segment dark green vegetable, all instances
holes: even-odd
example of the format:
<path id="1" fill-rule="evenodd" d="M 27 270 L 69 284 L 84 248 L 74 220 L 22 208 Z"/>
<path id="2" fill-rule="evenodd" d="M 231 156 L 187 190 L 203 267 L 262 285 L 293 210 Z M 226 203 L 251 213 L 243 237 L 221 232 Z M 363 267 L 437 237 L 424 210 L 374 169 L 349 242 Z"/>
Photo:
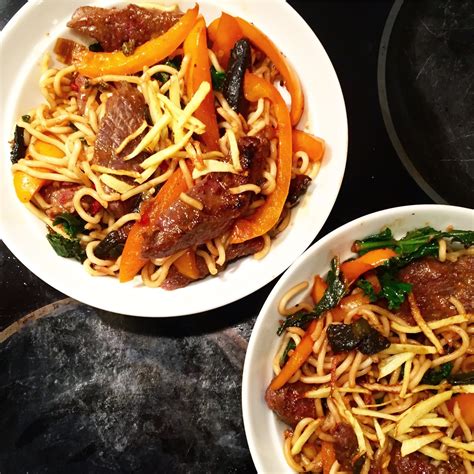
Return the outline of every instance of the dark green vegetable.
<path id="1" fill-rule="evenodd" d="M 53 224 L 54 226 L 58 225 L 62 225 L 65 232 L 72 238 L 76 237 L 80 233 L 84 233 L 85 229 L 85 221 L 81 219 L 78 215 L 66 212 L 64 212 L 55 217 Z"/>
<path id="2" fill-rule="evenodd" d="M 48 241 L 58 255 L 62 257 L 69 258 L 73 258 L 81 262 L 82 262 L 86 259 L 86 255 L 84 250 L 77 239 L 67 239 L 51 230 L 50 229 L 50 233 L 46 236 Z"/>
<path id="3" fill-rule="evenodd" d="M 347 293 L 347 288 L 341 275 L 338 257 L 334 257 L 331 262 L 331 267 L 326 278 L 326 282 L 328 286 L 322 298 L 314 307 L 313 311 L 304 313 L 305 312 L 300 312 L 287 318 L 281 325 L 277 332 L 280 336 L 286 328 L 292 326 L 303 327 L 312 320 L 320 317 L 325 312 L 337 306 L 342 298 Z"/>
<path id="4" fill-rule="evenodd" d="M 182 58 L 177 56 L 170 60 L 168 60 L 164 63 L 163 64 L 167 66 L 171 67 L 177 70 L 179 70 L 181 65 L 182 59 Z M 162 83 L 166 83 L 170 78 L 170 74 L 169 74 L 165 72 L 159 72 L 151 76 L 156 80 L 157 80 Z"/>
<path id="5" fill-rule="evenodd" d="M 364 354 L 371 355 L 382 351 L 390 346 L 390 341 L 372 327 L 364 318 L 360 319 L 350 324 L 332 324 L 328 326 L 327 333 L 329 342 L 334 353 L 344 352 L 357 349 Z"/>
<path id="6" fill-rule="evenodd" d="M 212 81 L 213 89 L 217 91 L 222 91 L 226 77 L 226 73 L 217 71 L 214 66 L 211 66 L 211 77 Z"/>
<path id="7" fill-rule="evenodd" d="M 474 371 L 470 371 L 472 372 L 467 372 L 454 374 L 449 376 L 447 380 L 450 384 L 455 385 L 467 385 L 474 384 Z"/>
<path id="8" fill-rule="evenodd" d="M 99 42 L 97 42 L 89 45 L 88 49 L 92 52 L 103 52 L 103 49 Z"/>
<path id="9" fill-rule="evenodd" d="M 295 349 L 296 345 L 293 339 L 290 339 L 285 350 L 282 355 L 280 361 L 280 365 L 283 366 L 286 362 L 288 358 L 288 354 L 290 351 Z"/>
<path id="10" fill-rule="evenodd" d="M 242 39 L 237 41 L 231 51 L 231 55 L 226 74 L 226 78 L 223 87 L 223 94 L 232 109 L 237 112 L 243 112 L 245 101 L 243 93 L 244 78 L 246 70 L 251 66 L 251 47 L 250 42 L 246 39 Z"/>
<path id="11" fill-rule="evenodd" d="M 370 302 L 376 302 L 379 296 L 376 292 L 372 284 L 368 281 L 363 278 L 360 278 L 357 282 L 357 287 L 361 288 L 364 292 L 369 298 Z"/>
<path id="12" fill-rule="evenodd" d="M 101 259 L 116 259 L 122 254 L 125 244 L 127 238 L 128 232 L 123 232 L 121 228 L 120 230 L 111 232 L 100 242 L 94 250 L 94 254 Z"/>
<path id="13" fill-rule="evenodd" d="M 371 250 L 382 248 L 392 248 L 402 257 L 407 257 L 412 254 L 419 253 L 424 256 L 433 248 L 429 244 L 434 243 L 437 251 L 438 247 L 437 241 L 442 238 L 447 238 L 460 243 L 466 247 L 474 244 L 474 231 L 457 230 L 447 231 L 438 231 L 431 227 L 426 226 L 409 232 L 402 238 L 398 240 L 394 238 L 391 229 L 388 228 L 378 234 L 371 235 L 364 239 L 355 241 L 352 247 L 352 250 L 362 255 Z"/>
<path id="14" fill-rule="evenodd" d="M 388 308 L 391 310 L 395 309 L 399 309 L 400 305 L 404 302 L 406 296 L 411 292 L 412 288 L 411 284 L 398 281 L 392 276 L 390 272 L 385 272 L 381 271 L 379 277 L 382 288 L 382 292 L 377 296 L 382 296 L 387 300 L 388 304 Z"/>
<path id="15" fill-rule="evenodd" d="M 12 165 L 16 163 L 21 159 L 25 157 L 27 148 L 24 138 L 24 128 L 17 125 L 15 128 L 14 135 L 12 143 L 11 141 L 12 146 L 10 158 Z M 22 118 L 23 121 L 29 123 L 32 118 L 28 115 L 23 115 Z"/>
<path id="16" fill-rule="evenodd" d="M 422 384 L 433 385 L 439 385 L 442 381 L 447 379 L 451 372 L 453 364 L 449 362 L 438 367 L 428 370 L 424 375 L 421 381 Z"/>

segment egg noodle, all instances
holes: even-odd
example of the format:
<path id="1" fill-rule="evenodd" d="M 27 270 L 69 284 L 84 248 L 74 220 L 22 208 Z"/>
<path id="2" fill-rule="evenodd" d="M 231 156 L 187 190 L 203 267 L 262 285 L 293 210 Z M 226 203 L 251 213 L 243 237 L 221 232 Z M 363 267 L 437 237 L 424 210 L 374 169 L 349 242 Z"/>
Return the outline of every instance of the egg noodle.
<path id="1" fill-rule="evenodd" d="M 81 113 L 78 102 L 78 92 L 71 86 L 78 68 L 74 65 L 62 67 L 53 67 L 47 52 L 41 62 L 40 90 L 46 102 L 28 112 L 29 120 L 20 119 L 16 124 L 25 130 L 27 155 L 12 166 L 12 172 L 21 171 L 30 176 L 53 182 L 69 183 L 80 186 L 74 194 L 73 203 L 75 212 L 86 222 L 87 233 L 77 235 L 81 244 L 85 248 L 87 257 L 83 264 L 86 271 L 93 276 L 118 276 L 121 258 L 103 260 L 94 255 L 94 250 L 109 233 L 141 218 L 138 212 L 129 213 L 116 220 L 108 210 L 110 203 L 127 200 L 139 194 L 151 198 L 179 166 L 182 171 L 188 187 L 192 187 L 210 172 L 222 171 L 237 173 L 241 170 L 237 140 L 245 136 L 255 136 L 267 127 L 278 128 L 269 99 L 261 99 L 250 107 L 248 116 L 244 117 L 233 110 L 220 92 L 214 92 L 216 110 L 222 132 L 218 151 L 203 152 L 197 137 L 205 131 L 205 125 L 193 115 L 210 90 L 210 84 L 204 81 L 192 97 L 187 97 L 184 80 L 190 57 L 184 56 L 179 70 L 163 63 L 147 68 L 137 75 L 107 75 L 87 80 L 85 106 Z M 120 144 L 115 152 L 120 153 L 129 142 L 138 137 L 143 136 L 139 144 L 124 160 L 132 159 L 145 150 L 149 155 L 142 163 L 140 172 L 107 168 L 93 163 L 94 147 L 101 121 L 105 116 L 107 99 L 112 95 L 110 86 L 123 81 L 133 84 L 142 95 L 148 107 L 151 123 L 145 122 Z M 273 137 L 270 141 L 271 154 L 267 157 L 262 186 L 250 185 L 230 189 L 231 193 L 251 192 L 257 195 L 250 208 L 258 208 L 276 188 L 278 139 Z M 207 242 L 197 252 L 204 260 L 212 276 L 225 266 L 230 233 Z M 179 252 L 166 258 L 150 260 L 141 271 L 142 282 L 148 287 L 159 287 L 166 278 L 170 267 L 184 252 Z M 55 225 L 47 210 L 52 206 L 37 192 L 25 206 L 48 226 L 63 237 L 68 237 L 61 225 Z M 268 58 L 252 51 L 251 72 L 273 83 L 279 79 L 278 73 Z M 310 161 L 306 152 L 295 150 L 293 160 L 293 175 L 305 174 L 313 178 L 317 175 L 320 163 Z M 286 208 L 272 233 L 272 237 L 286 228 L 290 219 L 290 209 Z M 50 156 L 37 149 L 39 141 L 56 147 L 62 156 Z M 195 208 L 202 209 L 202 203 L 182 192 L 180 199 Z M 270 249 L 271 238 L 268 234 L 264 236 L 264 248 L 254 256 L 262 259 Z M 212 50 L 208 50 L 210 62 L 217 71 L 224 71 Z M 92 198 L 100 204 L 100 210 L 93 215 L 88 204 Z M 158 73 L 166 73 L 170 78 L 162 84 L 153 77 Z M 186 163 L 191 160 L 195 168 L 191 173 Z M 232 157 L 230 163 L 223 159 L 228 156 Z M 127 183 L 118 178 L 128 177 Z M 177 50 L 174 55 L 182 54 L 182 50 Z"/>
<path id="2" fill-rule="evenodd" d="M 460 458 L 466 473 L 474 473 L 474 450 L 473 433 L 463 418 L 458 403 L 454 400 L 454 410 L 448 410 L 447 403 L 458 393 L 474 393 L 474 385 L 452 386 L 446 382 L 435 386 L 423 384 L 422 379 L 429 369 L 437 368 L 448 362 L 452 362 L 452 373 L 474 371 L 474 314 L 468 314 L 458 299 L 451 297 L 449 301 L 456 309 L 457 315 L 426 322 L 420 312 L 412 293 L 409 297 L 411 311 L 417 325 L 411 326 L 403 319 L 383 307 L 373 304 L 365 304 L 348 311 L 343 322 L 347 324 L 361 317 L 390 341 L 388 348 L 374 355 L 365 355 L 357 350 L 337 355 L 333 353 L 325 331 L 334 320 L 330 310 L 319 319 L 312 336 L 314 342 L 311 355 L 288 383 L 301 382 L 309 386 L 303 397 L 314 400 L 317 418 L 308 417 L 301 419 L 293 430 L 287 430 L 284 435 L 284 455 L 289 466 L 297 472 L 322 472 L 321 446 L 323 442 L 333 443 L 335 439 L 331 433 L 338 423 L 344 422 L 352 427 L 357 439 L 362 474 L 369 473 L 372 464 L 377 465 L 382 473 L 387 473 L 394 442 L 399 441 L 402 457 L 417 451 L 429 457 L 434 466 L 454 455 Z M 314 306 L 304 299 L 296 305 L 289 305 L 292 299 L 303 294 L 311 284 L 305 280 L 291 289 L 280 300 L 279 313 L 286 317 L 302 310 L 311 310 Z M 297 347 L 306 331 L 298 327 L 288 327 L 285 331 L 281 344 L 273 360 L 273 373 L 278 376 L 283 366 L 282 357 L 291 339 Z M 439 259 L 453 261 L 465 254 L 474 255 L 474 247 L 450 252 L 443 240 L 439 250 Z M 336 459 L 329 470 L 331 474 L 345 472 Z"/>

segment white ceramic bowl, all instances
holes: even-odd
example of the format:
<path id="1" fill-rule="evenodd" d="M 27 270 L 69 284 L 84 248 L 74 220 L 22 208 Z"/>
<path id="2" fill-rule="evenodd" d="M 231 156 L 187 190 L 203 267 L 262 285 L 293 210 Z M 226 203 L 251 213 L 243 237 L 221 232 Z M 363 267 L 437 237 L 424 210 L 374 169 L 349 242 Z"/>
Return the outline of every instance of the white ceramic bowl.
<path id="1" fill-rule="evenodd" d="M 2 31 L 0 108 L 2 116 L 2 184 L 0 188 L 1 236 L 9 248 L 29 269 L 46 282 L 60 291 L 87 304 L 111 311 L 132 315 L 153 317 L 192 314 L 219 307 L 237 300 L 259 289 L 283 272 L 309 245 L 324 224 L 337 196 L 344 173 L 347 149 L 347 122 L 344 101 L 336 74 L 324 49 L 309 27 L 295 11 L 282 0 L 204 0 L 200 2 L 200 10 L 209 22 L 224 10 L 253 22 L 273 40 L 293 64 L 303 83 L 306 100 L 306 111 L 300 125 L 326 140 L 327 150 L 319 176 L 312 184 L 307 197 L 294 214 L 290 228 L 274 242 L 270 253 L 263 261 L 247 258 L 229 266 L 227 270 L 214 278 L 207 278 L 182 289 L 171 292 L 144 287 L 138 279 L 126 284 L 119 284 L 118 280 L 107 277 L 91 277 L 74 261 L 57 257 L 45 238 L 46 230 L 43 224 L 22 207 L 15 195 L 11 179 L 8 138 L 13 135 L 13 126 L 18 116 L 42 101 L 38 88 L 39 70 L 38 63 L 44 52 L 52 49 L 56 38 L 60 36 L 73 37 L 65 25 L 76 7 L 86 4 L 111 6 L 118 2 L 86 0 L 41 0 L 28 2 Z M 195 1 L 178 1 L 183 11 L 193 5 Z"/>
<path id="2" fill-rule="evenodd" d="M 336 255 L 340 256 L 341 261 L 352 256 L 350 249 L 355 240 L 380 231 L 385 227 L 390 227 L 396 237 L 400 237 L 410 230 L 428 225 L 438 229 L 444 229 L 450 225 L 460 229 L 474 230 L 474 211 L 465 208 L 440 205 L 416 205 L 395 208 L 374 213 L 357 219 L 333 231 L 308 249 L 286 272 L 271 292 L 260 312 L 251 336 L 245 360 L 242 387 L 242 407 L 246 435 L 253 460 L 259 473 L 292 473 L 285 460 L 283 453 L 283 433 L 287 426 L 278 419 L 266 405 L 264 398 L 265 391 L 272 378 L 272 360 L 280 343 L 280 338 L 275 334 L 281 317 L 277 309 L 278 303 L 286 291 L 300 282 L 306 280 L 310 281 L 315 274 L 326 275 L 331 259 Z"/>

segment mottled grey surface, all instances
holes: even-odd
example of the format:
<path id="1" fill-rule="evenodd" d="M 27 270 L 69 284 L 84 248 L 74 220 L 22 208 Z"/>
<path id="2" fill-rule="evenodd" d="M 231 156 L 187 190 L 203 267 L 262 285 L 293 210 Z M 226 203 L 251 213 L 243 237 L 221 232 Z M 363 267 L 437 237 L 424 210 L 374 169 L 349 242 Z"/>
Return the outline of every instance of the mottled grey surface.
<path id="1" fill-rule="evenodd" d="M 388 103 L 396 134 L 415 169 L 432 189 L 448 203 L 474 207 L 474 2 L 470 0 L 406 0 L 401 7 L 391 33 L 387 51 L 386 84 Z"/>
<path id="2" fill-rule="evenodd" d="M 123 331 L 119 316 L 99 312 L 67 298 L 48 316 L 27 325 L 0 346 L 0 397 L 2 413 L 0 420 L 0 464 L 2 472 L 34 471 L 39 472 L 150 472 L 158 469 L 162 472 L 239 472 L 252 470 L 240 415 L 241 370 L 247 342 L 243 335 L 248 334 L 252 321 L 221 332 L 196 336 L 166 337 L 152 331 L 145 334 L 131 330 Z"/>

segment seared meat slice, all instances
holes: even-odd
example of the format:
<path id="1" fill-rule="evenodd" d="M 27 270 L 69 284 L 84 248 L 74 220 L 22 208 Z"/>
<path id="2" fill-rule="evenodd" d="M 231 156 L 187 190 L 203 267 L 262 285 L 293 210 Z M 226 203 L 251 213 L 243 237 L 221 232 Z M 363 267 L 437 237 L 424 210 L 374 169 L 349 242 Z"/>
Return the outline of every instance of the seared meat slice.
<path id="1" fill-rule="evenodd" d="M 109 168 L 116 169 L 142 171 L 139 165 L 145 157 L 143 153 L 132 159 L 125 162 L 124 158 L 133 151 L 143 137 L 143 134 L 131 141 L 119 155 L 115 150 L 123 141 L 128 136 L 139 128 L 145 119 L 146 107 L 145 101 L 141 93 L 134 87 L 126 82 L 121 82 L 113 91 L 112 96 L 107 100 L 106 107 L 106 112 L 100 124 L 95 145 L 93 162 Z"/>
<path id="2" fill-rule="evenodd" d="M 226 251 L 226 263 L 228 263 L 239 258 L 259 252 L 263 247 L 263 238 L 259 237 L 242 243 L 229 246 Z M 184 287 L 196 280 L 193 280 L 183 275 L 173 266 L 170 269 L 166 279 L 163 283 L 161 287 L 167 290 L 172 290 Z M 196 260 L 199 272 L 199 280 L 209 275 L 208 268 L 204 261 L 201 257 L 197 256 Z"/>
<path id="3" fill-rule="evenodd" d="M 250 193 L 230 194 L 229 188 L 240 186 L 258 179 L 254 168 L 261 169 L 261 161 L 265 159 L 268 151 L 268 143 L 264 140 L 255 137 L 251 140 L 247 138 L 243 143 L 239 142 L 242 158 L 242 167 L 249 172 L 236 175 L 229 173 L 211 173 L 187 192 L 188 196 L 197 200 L 203 205 L 203 209 L 199 210 L 179 199 L 170 206 L 156 221 L 151 223 L 150 228 L 145 235 L 145 242 L 143 256 L 147 258 L 160 258 L 172 255 L 178 251 L 201 244 L 230 230 L 236 219 L 242 215 L 248 208 L 251 197 Z"/>
<path id="4" fill-rule="evenodd" d="M 122 9 L 114 8 L 109 9 L 87 6 L 81 7 L 76 10 L 68 24 L 68 26 L 97 40 L 105 51 L 121 50 L 123 44 L 127 43 L 133 48 L 142 44 L 154 37 L 162 35 L 178 21 L 182 14 L 178 11 L 174 12 L 164 12 L 157 9 L 146 9 L 135 5 L 131 4 Z"/>
<path id="5" fill-rule="evenodd" d="M 332 434 L 335 439 L 334 444 L 336 454 L 336 458 L 344 470 L 352 472 L 352 468 L 354 464 L 354 458 L 358 452 L 358 445 L 355 433 L 352 427 L 345 423 L 338 423 L 334 429 Z"/>
<path id="6" fill-rule="evenodd" d="M 274 411 L 283 422 L 293 427 L 302 419 L 306 417 L 316 418 L 317 417 L 314 399 L 304 398 L 304 394 L 313 388 L 309 385 L 301 382 L 297 382 L 292 384 L 287 384 L 276 391 L 268 388 L 265 395 L 266 402 L 269 408 Z"/>
<path id="7" fill-rule="evenodd" d="M 310 177 L 305 175 L 297 175 L 290 181 L 290 186 L 289 193 L 287 199 L 287 203 L 290 207 L 294 207 L 298 204 L 300 199 L 306 192 L 312 181 Z"/>
<path id="8" fill-rule="evenodd" d="M 51 207 L 45 211 L 51 219 L 64 212 L 72 213 L 76 211 L 73 204 L 74 193 L 81 187 L 79 185 L 72 183 L 54 181 L 43 187 L 40 192 L 43 198 Z M 86 203 L 84 207 L 88 207 Z"/>
<path id="9" fill-rule="evenodd" d="M 400 450 L 400 445 L 398 442 L 391 452 L 391 460 L 388 468 L 391 474 L 462 474 L 466 472 L 461 459 L 454 455 L 454 453 L 449 453 L 449 461 L 434 465 L 427 456 L 419 452 L 415 452 L 405 456 L 402 456 Z"/>
<path id="10" fill-rule="evenodd" d="M 441 262 L 434 258 L 429 257 L 414 261 L 399 272 L 398 278 L 402 281 L 413 285 L 413 292 L 422 315 L 428 321 L 454 315 L 458 312 L 449 301 L 450 296 L 454 296 L 461 302 L 468 313 L 474 311 L 474 256 L 462 256 L 455 262 Z M 413 323 L 409 304 L 404 302 L 399 312 L 402 317 Z"/>

